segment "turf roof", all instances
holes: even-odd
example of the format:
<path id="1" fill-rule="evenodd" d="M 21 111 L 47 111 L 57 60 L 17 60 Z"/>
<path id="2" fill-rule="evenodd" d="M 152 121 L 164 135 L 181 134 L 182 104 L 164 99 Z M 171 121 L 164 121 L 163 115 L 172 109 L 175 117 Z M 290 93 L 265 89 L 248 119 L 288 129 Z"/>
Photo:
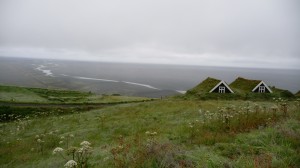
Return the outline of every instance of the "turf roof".
<path id="1" fill-rule="evenodd" d="M 260 80 L 253 80 L 242 78 L 243 77 L 239 77 L 229 85 L 232 89 L 240 92 L 250 92 L 262 81 Z"/>
<path id="2" fill-rule="evenodd" d="M 209 77 L 203 81 L 195 87 L 190 90 L 191 91 L 199 93 L 206 93 L 208 92 L 218 84 L 221 80 Z"/>
<path id="3" fill-rule="evenodd" d="M 296 97 L 300 97 L 300 89 L 295 95 Z"/>

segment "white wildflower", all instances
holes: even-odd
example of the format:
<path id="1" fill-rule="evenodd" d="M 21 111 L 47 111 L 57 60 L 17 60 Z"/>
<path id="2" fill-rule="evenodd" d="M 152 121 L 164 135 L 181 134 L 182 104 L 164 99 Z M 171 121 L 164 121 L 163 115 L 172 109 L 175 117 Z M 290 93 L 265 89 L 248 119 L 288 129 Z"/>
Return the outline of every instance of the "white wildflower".
<path id="1" fill-rule="evenodd" d="M 63 151 L 63 148 L 57 147 L 53 150 L 53 154 L 59 153 Z"/>
<path id="2" fill-rule="evenodd" d="M 151 135 L 157 135 L 157 132 L 152 132 Z"/>
<path id="3" fill-rule="evenodd" d="M 38 144 L 39 143 L 43 143 L 44 141 L 40 139 L 37 139 Z"/>
<path id="4" fill-rule="evenodd" d="M 73 160 L 70 160 L 63 166 L 67 168 L 72 168 L 77 166 L 77 162 Z"/>
<path id="5" fill-rule="evenodd" d="M 83 148 L 80 148 L 76 151 L 79 153 L 83 153 Z"/>
<path id="6" fill-rule="evenodd" d="M 87 141 L 84 141 L 79 144 L 82 146 L 90 146 L 91 144 L 91 143 Z"/>
<path id="7" fill-rule="evenodd" d="M 63 142 L 64 141 L 60 141 L 59 144 L 62 144 Z"/>

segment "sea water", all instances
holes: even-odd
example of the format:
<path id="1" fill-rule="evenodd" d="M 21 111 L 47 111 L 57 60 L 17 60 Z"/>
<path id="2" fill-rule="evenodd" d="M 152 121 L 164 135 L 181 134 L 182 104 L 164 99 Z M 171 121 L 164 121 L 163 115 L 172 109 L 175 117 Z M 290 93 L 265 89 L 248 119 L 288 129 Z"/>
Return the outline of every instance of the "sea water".
<path id="1" fill-rule="evenodd" d="M 199 66 L 175 65 L 144 64 L 122 63 L 93 62 L 75 61 L 49 60 L 12 58 L 0 57 L 0 84 L 6 84 L 28 86 L 35 87 L 58 88 L 73 89 L 78 90 L 91 91 L 99 93 L 116 93 L 130 95 L 156 97 L 183 93 L 187 90 L 195 86 L 208 77 L 216 78 L 224 81 L 229 84 L 238 77 L 242 77 L 250 79 L 262 80 L 270 86 L 276 86 L 276 87 L 289 90 L 294 93 L 300 90 L 300 70 L 290 69 L 275 69 L 253 68 L 221 67 Z"/>

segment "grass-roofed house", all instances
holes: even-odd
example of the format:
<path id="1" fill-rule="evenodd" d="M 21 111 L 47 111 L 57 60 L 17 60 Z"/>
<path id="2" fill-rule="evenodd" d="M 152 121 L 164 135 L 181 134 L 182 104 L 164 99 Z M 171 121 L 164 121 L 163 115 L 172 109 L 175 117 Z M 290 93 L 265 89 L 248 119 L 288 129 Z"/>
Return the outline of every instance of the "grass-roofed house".
<path id="1" fill-rule="evenodd" d="M 207 79 L 206 79 L 195 87 L 187 91 L 183 98 L 210 99 L 250 99 L 269 100 L 275 97 L 290 98 L 296 97 L 290 91 L 276 88 L 274 87 L 269 87 L 264 81 L 260 80 L 255 80 L 247 79 L 239 77 L 229 85 L 225 82 L 221 80 L 208 77 Z M 228 92 L 230 94 L 224 94 Z"/>
<path id="2" fill-rule="evenodd" d="M 223 81 L 221 81 L 212 88 L 209 92 L 210 93 L 234 93 L 231 88 L 227 85 L 227 83 L 222 80 Z"/>
<path id="3" fill-rule="evenodd" d="M 216 96 L 228 94 L 226 93 L 234 93 L 234 92 L 225 81 L 209 77 L 203 81 L 195 87 L 187 91 L 186 95 L 189 96 L 195 96 L 199 98 L 216 98 Z"/>
<path id="4" fill-rule="evenodd" d="M 234 89 L 237 93 L 256 93 L 273 93 L 273 92 L 270 88 L 264 81 L 260 80 L 253 80 L 247 79 L 240 77 L 237 78 L 237 79 L 230 84 L 230 87 Z"/>
<path id="5" fill-rule="evenodd" d="M 275 98 L 280 98 L 278 97 L 290 99 L 295 97 L 295 95 L 290 92 L 290 91 L 277 88 L 275 86 L 271 87 L 268 86 L 264 81 L 260 80 L 253 80 L 247 79 L 240 77 L 239 77 L 229 85 L 235 93 L 241 97 L 248 99 L 263 99 L 265 100 Z"/>
<path id="6" fill-rule="evenodd" d="M 271 99 L 275 96 L 273 93 L 273 91 L 264 81 L 260 80 L 255 80 L 247 79 L 240 77 L 239 77 L 229 85 L 239 97 L 241 97 L 245 99 Z"/>

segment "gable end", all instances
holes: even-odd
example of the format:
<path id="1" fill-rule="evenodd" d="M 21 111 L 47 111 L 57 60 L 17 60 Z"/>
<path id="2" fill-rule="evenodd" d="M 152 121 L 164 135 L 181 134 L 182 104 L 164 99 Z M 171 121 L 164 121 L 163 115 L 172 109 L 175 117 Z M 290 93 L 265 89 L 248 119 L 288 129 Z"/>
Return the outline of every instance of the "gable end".
<path id="1" fill-rule="evenodd" d="M 252 92 L 257 93 L 272 93 L 272 90 L 262 81 L 255 87 L 254 88 L 252 91 Z"/>
<path id="2" fill-rule="evenodd" d="M 221 81 L 216 85 L 216 86 L 209 91 L 209 93 L 234 93 L 231 89 L 226 83 L 227 82 Z"/>

